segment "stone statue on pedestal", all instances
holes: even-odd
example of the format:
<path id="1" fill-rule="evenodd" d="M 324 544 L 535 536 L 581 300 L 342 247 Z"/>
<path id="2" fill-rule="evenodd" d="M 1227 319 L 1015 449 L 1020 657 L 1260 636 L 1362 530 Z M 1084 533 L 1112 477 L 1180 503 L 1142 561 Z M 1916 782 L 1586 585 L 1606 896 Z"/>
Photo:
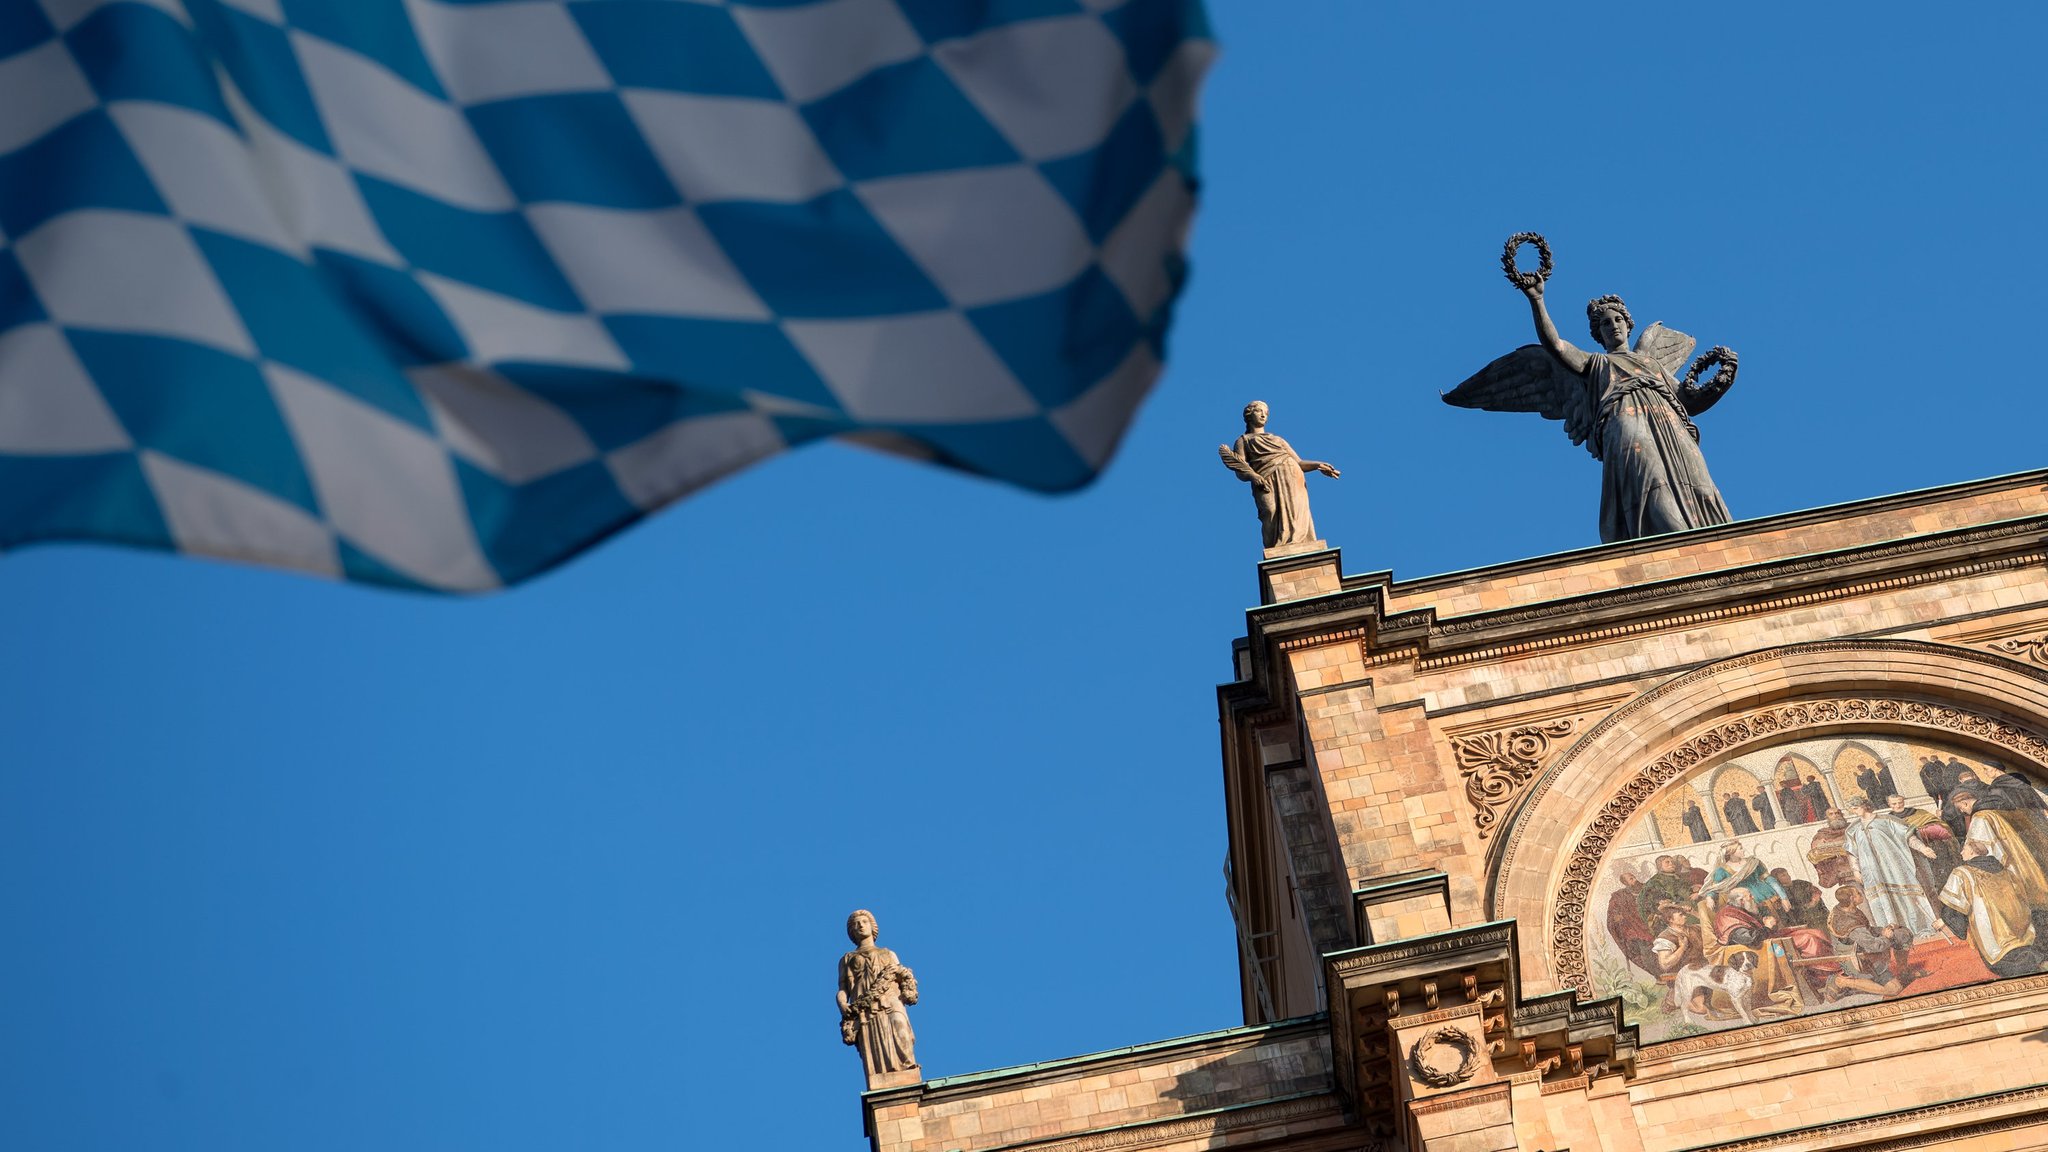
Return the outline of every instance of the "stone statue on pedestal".
<path id="1" fill-rule="evenodd" d="M 1553 265 L 1547 243 L 1536 233 L 1523 233 L 1509 239 L 1502 261 L 1507 276 L 1529 299 L 1539 340 L 1490 363 L 1442 397 L 1451 405 L 1495 411 L 1535 412 L 1563 423 L 1572 443 L 1582 443 L 1605 466 L 1599 530 L 1604 543 L 1729 522 L 1731 515 L 1708 472 L 1691 417 L 1703 413 L 1725 394 L 1734 381 L 1738 358 L 1720 346 L 1695 361 L 1682 383 L 1675 377 L 1696 344 L 1693 338 L 1653 322 L 1630 348 L 1633 319 L 1619 296 L 1600 296 L 1586 306 L 1591 333 L 1603 351 L 1589 353 L 1561 339 L 1546 310 L 1543 288 Z M 1525 242 L 1538 247 L 1540 270 L 1526 273 L 1515 266 L 1516 251 Z M 1697 383 L 1705 367 L 1720 366 L 1709 383 Z"/>
<path id="2" fill-rule="evenodd" d="M 919 1067 L 913 1052 L 914 1036 L 904 1007 L 918 1002 L 918 990 L 913 972 L 901 963 L 893 951 L 874 944 L 879 930 L 871 912 L 858 909 L 847 918 L 847 934 L 856 946 L 839 960 L 837 1001 L 840 1009 L 842 1041 L 858 1049 L 871 1084 L 880 1075 L 914 1071 Z"/>
<path id="3" fill-rule="evenodd" d="M 1265 431 L 1270 409 L 1263 401 L 1253 401 L 1243 409 L 1246 432 L 1232 445 L 1218 446 L 1223 464 L 1252 486 L 1267 552 L 1318 541 L 1310 513 L 1305 475 L 1315 471 L 1336 479 L 1340 470 L 1324 462 L 1301 459 L 1283 438 Z"/>

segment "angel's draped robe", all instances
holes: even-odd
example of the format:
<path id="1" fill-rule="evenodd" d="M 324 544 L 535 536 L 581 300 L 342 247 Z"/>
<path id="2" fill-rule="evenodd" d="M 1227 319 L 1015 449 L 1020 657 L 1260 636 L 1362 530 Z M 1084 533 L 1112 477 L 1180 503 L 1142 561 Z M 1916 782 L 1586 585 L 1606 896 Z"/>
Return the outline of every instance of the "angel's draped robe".
<path id="1" fill-rule="evenodd" d="M 1584 377 L 1598 415 L 1596 442 L 1605 469 L 1599 527 L 1603 543 L 1729 522 L 1733 518 L 1711 479 L 1689 420 L 1678 399 L 1676 381 L 1659 365 L 1635 352 L 1591 353 Z"/>
<path id="2" fill-rule="evenodd" d="M 1264 431 L 1245 433 L 1234 443 L 1233 450 L 1266 485 L 1266 491 L 1253 490 L 1263 531 L 1263 546 L 1268 549 L 1313 541 L 1317 538 L 1309 510 L 1306 482 L 1300 458 L 1283 438 Z"/>

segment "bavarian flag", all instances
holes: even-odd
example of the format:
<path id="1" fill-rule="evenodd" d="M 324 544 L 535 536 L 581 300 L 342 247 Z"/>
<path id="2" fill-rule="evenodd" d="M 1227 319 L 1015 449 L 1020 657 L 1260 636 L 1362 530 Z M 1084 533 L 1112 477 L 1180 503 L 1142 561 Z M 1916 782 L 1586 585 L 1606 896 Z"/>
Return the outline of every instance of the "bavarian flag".
<path id="1" fill-rule="evenodd" d="M 1197 0 L 10 0 L 0 7 L 0 544 L 91 538 L 440 591 L 492 589 L 537 573 L 669 502 L 781 450 L 824 437 L 849 437 L 1043 491 L 1083 485 L 1102 466 L 1158 371 L 1194 196 L 1192 108 L 1212 48 Z"/>

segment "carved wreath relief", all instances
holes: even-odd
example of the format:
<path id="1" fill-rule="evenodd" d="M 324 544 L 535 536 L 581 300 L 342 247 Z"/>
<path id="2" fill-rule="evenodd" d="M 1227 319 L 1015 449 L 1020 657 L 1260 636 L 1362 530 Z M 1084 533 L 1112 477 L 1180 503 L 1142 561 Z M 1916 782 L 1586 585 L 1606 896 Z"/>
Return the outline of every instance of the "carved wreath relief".
<path id="1" fill-rule="evenodd" d="M 1477 1073 L 1480 1049 L 1478 1043 L 1464 1029 L 1444 1026 L 1419 1038 L 1411 1047 L 1408 1061 L 1411 1073 L 1418 1082 L 1433 1088 L 1446 1088 L 1468 1081 Z"/>
<path id="2" fill-rule="evenodd" d="M 1624 788 L 1627 812 L 1610 824 L 1597 855 L 1574 854 L 1553 923 L 1553 944 L 1566 978 L 1594 997 L 1618 996 L 1646 1042 L 1746 1026 L 2048 971 L 2048 797 L 2023 759 L 1991 756 L 1929 736 L 1842 730 L 1840 720 L 1901 714 L 1906 707 L 1951 716 L 1960 731 L 1983 725 L 2007 747 L 2030 749 L 2042 741 L 1964 712 L 1895 701 L 1839 701 L 1785 707 L 1828 710 L 1834 734 L 1721 741 L 1725 752 L 1666 759 Z M 1748 716 L 1742 734 L 1764 736 Z M 1771 715 L 1765 731 L 1791 718 Z"/>

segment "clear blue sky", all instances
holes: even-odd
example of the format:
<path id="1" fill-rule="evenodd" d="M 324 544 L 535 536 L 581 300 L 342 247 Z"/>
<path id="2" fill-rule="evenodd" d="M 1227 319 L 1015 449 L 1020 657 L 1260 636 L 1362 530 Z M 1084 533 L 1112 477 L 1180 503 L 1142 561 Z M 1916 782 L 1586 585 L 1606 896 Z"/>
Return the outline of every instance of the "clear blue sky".
<path id="1" fill-rule="evenodd" d="M 1082 495 L 1049 499 L 838 446 L 786 456 L 689 501 L 531 586 L 483 600 L 432 599 L 111 549 L 50 546 L 0 559 L 0 1146 L 28 1150 L 861 1148 L 858 1058 L 839 1044 L 831 992 L 846 912 L 866 905 L 922 982 L 919 1053 L 934 1076 L 1034 1061 L 1237 1024 L 1235 944 L 1221 892 L 1224 840 L 1213 692 L 1253 595 L 1257 534 L 1248 491 L 1215 461 L 1249 398 L 1271 401 L 1274 429 L 1346 475 L 1310 479 L 1317 523 L 1351 568 L 1416 576 L 1595 543 L 1599 466 L 1541 419 L 1448 409 L 1436 393 L 1530 336 L 1525 307 L 1494 264 L 1508 232 L 1541 229 L 1555 246 L 1554 311 L 1572 337 L 1584 298 L 1618 290 L 1634 311 L 1742 353 L 1741 380 L 1702 424 L 1706 455 L 1737 516 L 1759 515 L 2042 466 L 2043 369 L 2027 345 L 2048 307 L 2042 262 L 2046 8 L 1990 4 L 1952 21 L 1921 5 L 1604 7 L 1569 16 L 1518 4 L 1445 16 L 1424 5 L 1221 0 L 1211 7 L 1225 50 L 1204 101 L 1205 200 L 1169 371 L 1104 480 Z"/>

